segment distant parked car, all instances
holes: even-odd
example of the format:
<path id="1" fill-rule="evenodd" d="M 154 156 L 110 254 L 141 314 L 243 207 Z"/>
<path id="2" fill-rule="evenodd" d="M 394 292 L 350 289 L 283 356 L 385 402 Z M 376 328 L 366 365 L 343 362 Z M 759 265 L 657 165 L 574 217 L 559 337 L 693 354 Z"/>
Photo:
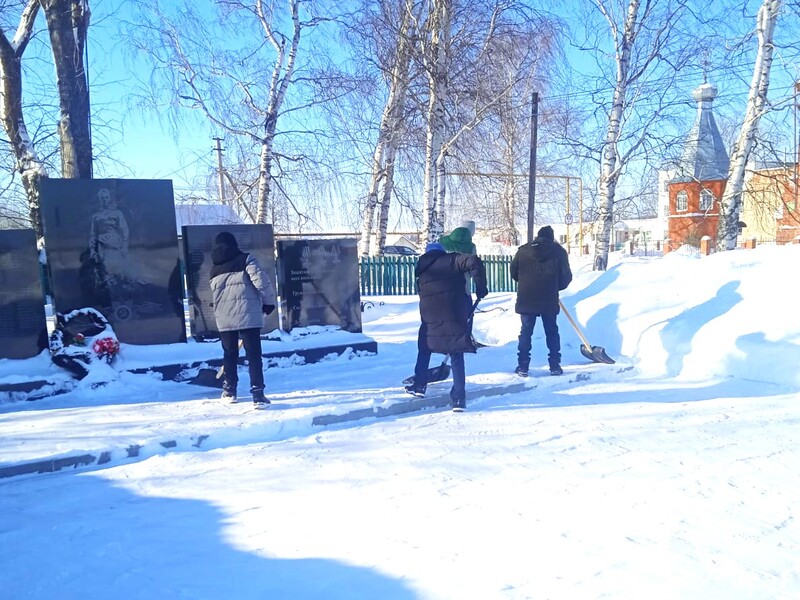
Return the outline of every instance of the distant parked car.
<path id="1" fill-rule="evenodd" d="M 384 255 L 418 256 L 420 254 L 413 249 L 406 246 L 398 245 L 388 245 L 384 247 Z"/>

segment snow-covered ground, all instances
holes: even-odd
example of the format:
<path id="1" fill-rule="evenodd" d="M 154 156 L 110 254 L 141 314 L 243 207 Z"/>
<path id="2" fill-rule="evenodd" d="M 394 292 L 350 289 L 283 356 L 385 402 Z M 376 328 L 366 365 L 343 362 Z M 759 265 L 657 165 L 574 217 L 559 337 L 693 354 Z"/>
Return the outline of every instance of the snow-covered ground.
<path id="1" fill-rule="evenodd" d="M 412 371 L 418 318 L 416 298 L 385 297 L 364 313 L 365 334 L 379 342 L 378 356 L 345 356 L 320 363 L 268 369 L 267 384 L 273 407 L 255 412 L 249 404 L 227 405 L 214 399 L 216 391 L 127 373 L 105 386 L 35 401 L 0 404 L 0 466 L 79 453 L 108 453 L 104 466 L 0 479 L 0 598 L 205 598 L 644 599 L 791 599 L 800 597 L 800 367 L 800 316 L 797 279 L 800 246 L 783 246 L 699 257 L 678 252 L 660 259 L 625 257 L 603 274 L 575 264 L 576 279 L 562 297 L 592 344 L 603 346 L 617 365 L 588 364 L 579 352 L 580 340 L 564 317 L 560 318 L 565 376 L 549 377 L 541 325 L 535 331 L 532 377 L 523 382 L 513 375 L 519 324 L 511 294 L 490 294 L 475 321 L 476 337 L 492 345 L 467 358 L 467 413 L 435 410 L 323 427 L 312 425 L 313 417 L 406 401 L 398 382 Z M 449 383 L 430 385 L 429 394 L 446 393 Z M 141 449 L 130 458 L 117 450 L 132 447 Z"/>

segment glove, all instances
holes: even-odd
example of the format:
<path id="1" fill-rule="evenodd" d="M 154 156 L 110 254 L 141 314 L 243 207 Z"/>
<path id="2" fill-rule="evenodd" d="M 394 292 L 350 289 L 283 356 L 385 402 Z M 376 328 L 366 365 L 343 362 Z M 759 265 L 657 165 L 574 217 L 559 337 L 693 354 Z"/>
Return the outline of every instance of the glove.
<path id="1" fill-rule="evenodd" d="M 264 304 L 266 305 L 262 305 L 262 311 L 263 311 L 265 315 L 270 315 L 275 309 L 275 305 L 269 304 Z"/>
<path id="2" fill-rule="evenodd" d="M 488 294 L 488 288 L 486 287 L 481 287 L 476 289 L 476 295 L 478 299 L 482 299 L 486 297 Z"/>

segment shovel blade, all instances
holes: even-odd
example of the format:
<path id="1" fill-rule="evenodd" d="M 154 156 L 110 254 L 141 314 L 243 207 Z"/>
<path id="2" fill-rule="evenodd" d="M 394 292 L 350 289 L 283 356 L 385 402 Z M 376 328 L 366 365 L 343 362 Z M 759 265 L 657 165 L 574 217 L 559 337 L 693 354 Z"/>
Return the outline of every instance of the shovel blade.
<path id="1" fill-rule="evenodd" d="M 443 364 L 436 367 L 430 368 L 428 371 L 428 383 L 434 382 L 443 381 L 449 378 L 451 373 L 451 368 L 449 364 Z"/>
<path id="2" fill-rule="evenodd" d="M 427 379 L 427 383 L 432 383 L 447 380 L 450 376 L 451 372 L 451 368 L 449 364 L 442 364 L 428 369 Z M 413 385 L 415 381 L 415 377 L 413 375 L 403 380 L 403 385 Z"/>
<path id="3" fill-rule="evenodd" d="M 614 360 L 608 356 L 604 348 L 599 346 L 594 346 L 588 347 L 585 345 L 581 345 L 580 350 L 583 356 L 592 361 L 597 363 L 610 364 L 615 364 Z"/>
<path id="4" fill-rule="evenodd" d="M 193 378 L 185 382 L 194 385 L 198 385 L 206 387 L 219 388 L 223 388 L 224 378 L 220 376 L 218 369 L 204 368 L 199 370 L 199 373 Z"/>

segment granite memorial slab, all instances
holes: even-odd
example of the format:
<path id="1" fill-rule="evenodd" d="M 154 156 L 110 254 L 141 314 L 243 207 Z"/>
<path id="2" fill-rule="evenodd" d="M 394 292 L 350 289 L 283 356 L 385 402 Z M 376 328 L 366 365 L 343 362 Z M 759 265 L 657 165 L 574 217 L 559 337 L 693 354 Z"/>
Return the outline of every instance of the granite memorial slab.
<path id="1" fill-rule="evenodd" d="M 120 341 L 131 344 L 149 345 L 186 342 L 185 320 L 172 181 L 165 180 L 42 179 L 40 194 L 41 211 L 55 310 L 63 314 L 84 307 L 96 308 L 109 320 Z"/>
<path id="2" fill-rule="evenodd" d="M 45 311 L 45 301 L 35 232 L 31 229 L 20 229 L 16 230 L 0 230 L 0 358 L 20 359 L 29 358 L 37 355 L 47 347 L 47 329 Z"/>
<path id="3" fill-rule="evenodd" d="M 359 285 L 359 272 L 356 239 L 319 239 L 315 240 L 282 240 L 277 242 L 279 281 L 283 326 L 286 331 L 299 327 L 333 325 L 345 331 L 357 333 L 362 331 Z"/>
<path id="4" fill-rule="evenodd" d="M 184 259 L 191 336 L 198 340 L 217 339 L 219 335 L 214 315 L 212 294 L 209 279 L 212 263 L 211 254 L 215 238 L 220 232 L 227 231 L 234 235 L 241 250 L 254 255 L 271 280 L 274 290 L 276 286 L 275 250 L 272 224 L 227 224 L 225 225 L 198 225 L 182 227 L 182 247 Z M 279 328 L 278 310 L 267 316 L 261 334 L 266 334 Z"/>

